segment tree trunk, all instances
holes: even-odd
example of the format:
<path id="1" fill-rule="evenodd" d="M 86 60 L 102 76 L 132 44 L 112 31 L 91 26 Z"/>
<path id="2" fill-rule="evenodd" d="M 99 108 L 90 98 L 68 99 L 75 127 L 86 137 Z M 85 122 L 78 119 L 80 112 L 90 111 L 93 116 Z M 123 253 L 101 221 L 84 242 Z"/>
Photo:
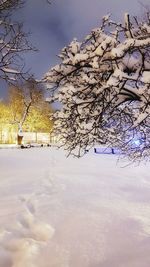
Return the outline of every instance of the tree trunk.
<path id="1" fill-rule="evenodd" d="M 23 136 L 22 125 L 20 124 L 19 123 L 18 128 L 19 128 L 17 136 L 17 143 L 18 145 L 22 145 Z"/>
<path id="2" fill-rule="evenodd" d="M 23 135 L 21 136 L 19 133 L 17 136 L 17 143 L 18 145 L 22 145 Z"/>

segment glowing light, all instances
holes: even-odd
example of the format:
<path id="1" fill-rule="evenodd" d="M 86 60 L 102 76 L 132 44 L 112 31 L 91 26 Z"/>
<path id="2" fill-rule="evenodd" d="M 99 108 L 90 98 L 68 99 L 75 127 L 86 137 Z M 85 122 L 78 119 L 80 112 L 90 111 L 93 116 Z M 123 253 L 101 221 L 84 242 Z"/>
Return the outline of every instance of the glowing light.
<path id="1" fill-rule="evenodd" d="M 139 146 L 141 143 L 142 142 L 138 139 L 134 141 L 134 144 L 137 146 Z"/>

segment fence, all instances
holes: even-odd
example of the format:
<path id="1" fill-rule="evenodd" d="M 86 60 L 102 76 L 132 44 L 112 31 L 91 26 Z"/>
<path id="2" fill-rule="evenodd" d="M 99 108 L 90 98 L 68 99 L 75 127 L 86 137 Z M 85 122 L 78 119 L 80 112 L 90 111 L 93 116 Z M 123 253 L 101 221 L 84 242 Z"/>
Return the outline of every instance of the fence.
<path id="1" fill-rule="evenodd" d="M 56 137 L 54 136 L 50 133 L 31 132 L 30 132 L 24 132 L 23 135 L 23 143 L 26 144 L 34 143 L 47 144 L 56 143 Z M 2 130 L 1 129 L 0 136 L 0 144 L 16 144 L 17 142 L 17 138 L 18 134 L 19 133 L 10 131 Z"/>

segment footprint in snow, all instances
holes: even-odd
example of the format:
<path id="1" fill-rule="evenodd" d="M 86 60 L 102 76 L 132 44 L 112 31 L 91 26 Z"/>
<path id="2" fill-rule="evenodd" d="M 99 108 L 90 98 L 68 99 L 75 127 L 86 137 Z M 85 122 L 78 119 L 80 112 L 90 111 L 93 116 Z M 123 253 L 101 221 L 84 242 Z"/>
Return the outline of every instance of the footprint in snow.
<path id="1" fill-rule="evenodd" d="M 34 264 L 37 254 L 38 256 L 39 251 L 42 246 L 47 244 L 47 243 L 52 237 L 54 233 L 54 229 L 51 225 L 44 222 L 38 221 L 35 214 L 36 212 L 36 208 L 37 202 L 30 198 L 22 199 L 25 204 L 25 211 L 16 223 L 10 230 L 6 231 L 1 231 L 0 245 L 2 249 L 5 253 L 5 259 L 7 253 L 7 261 L 12 262 L 12 267 L 38 267 Z M 6 265 L 5 267 L 10 267 Z"/>

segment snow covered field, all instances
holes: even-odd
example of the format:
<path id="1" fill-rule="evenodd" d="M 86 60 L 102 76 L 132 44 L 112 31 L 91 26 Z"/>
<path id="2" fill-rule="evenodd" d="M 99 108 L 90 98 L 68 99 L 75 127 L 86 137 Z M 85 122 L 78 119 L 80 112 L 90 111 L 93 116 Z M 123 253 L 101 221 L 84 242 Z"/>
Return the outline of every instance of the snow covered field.
<path id="1" fill-rule="evenodd" d="M 117 164 L 117 155 L 99 155 L 92 152 L 88 153 L 82 159 L 66 158 L 63 151 L 52 148 L 45 148 L 17 149 L 0 149 L 0 267 L 150 267 L 150 164 L 137 166 L 131 165 L 125 168 L 121 167 L 125 164 Z"/>

